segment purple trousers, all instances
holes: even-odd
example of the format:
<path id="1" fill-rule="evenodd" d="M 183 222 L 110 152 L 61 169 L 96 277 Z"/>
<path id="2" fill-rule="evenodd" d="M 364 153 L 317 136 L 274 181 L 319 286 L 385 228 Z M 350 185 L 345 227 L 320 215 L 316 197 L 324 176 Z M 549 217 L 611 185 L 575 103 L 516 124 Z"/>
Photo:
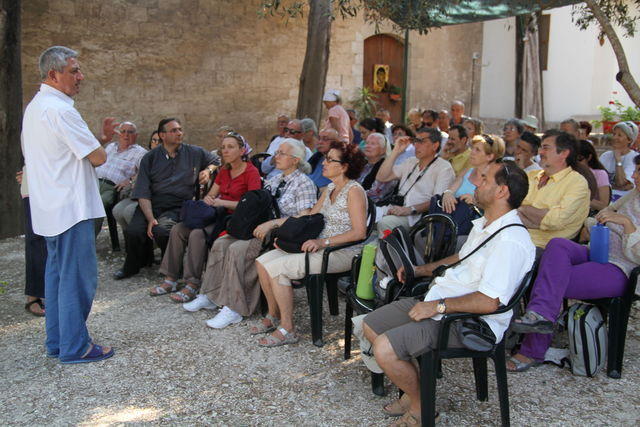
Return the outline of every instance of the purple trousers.
<path id="1" fill-rule="evenodd" d="M 628 279 L 624 272 L 614 264 L 608 263 L 604 264 L 588 261 L 588 248 L 569 240 L 560 238 L 554 238 L 548 244 L 542 255 L 537 277 L 532 289 L 531 298 L 526 310 L 534 311 L 554 323 L 561 310 L 563 298 L 576 299 L 592 299 L 619 296 L 624 293 Z M 552 334 L 539 334 L 531 333 L 526 335 L 521 347 L 520 353 L 541 362 L 552 341 Z"/>

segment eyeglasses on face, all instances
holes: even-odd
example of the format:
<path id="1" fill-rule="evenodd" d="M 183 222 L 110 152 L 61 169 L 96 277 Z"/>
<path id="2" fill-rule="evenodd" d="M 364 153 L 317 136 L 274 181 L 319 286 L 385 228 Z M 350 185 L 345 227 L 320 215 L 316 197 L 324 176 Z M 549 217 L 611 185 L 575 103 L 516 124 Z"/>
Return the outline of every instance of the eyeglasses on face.
<path id="1" fill-rule="evenodd" d="M 285 126 L 284 131 L 285 133 L 289 133 L 294 135 L 303 133 L 301 132 L 303 131 L 293 129 L 286 127 Z"/>
<path id="2" fill-rule="evenodd" d="M 329 157 L 325 157 L 324 162 L 329 163 L 333 163 L 344 164 L 345 162 L 341 160 L 335 159 L 333 159 Z"/>
<path id="3" fill-rule="evenodd" d="M 160 138 L 151 138 L 151 142 L 155 142 L 159 143 L 161 141 Z"/>
<path id="4" fill-rule="evenodd" d="M 321 136 L 319 138 L 320 141 L 334 142 L 337 141 L 337 140 L 331 137 Z"/>
<path id="5" fill-rule="evenodd" d="M 132 135 L 138 133 L 135 130 L 131 129 L 127 129 L 125 130 L 119 130 L 119 133 L 122 134 L 127 134 Z"/>
<path id="6" fill-rule="evenodd" d="M 411 142 L 414 144 L 422 144 L 428 142 L 430 142 L 430 139 L 427 137 L 423 138 L 415 137 L 411 139 Z"/>
<path id="7" fill-rule="evenodd" d="M 274 156 L 287 156 L 292 158 L 296 158 L 297 157 L 291 154 L 286 153 L 282 151 L 279 150 L 274 153 Z"/>
<path id="8" fill-rule="evenodd" d="M 182 132 L 182 128 L 181 127 L 178 127 L 171 129 L 165 132 L 175 134 L 177 133 L 181 133 Z"/>

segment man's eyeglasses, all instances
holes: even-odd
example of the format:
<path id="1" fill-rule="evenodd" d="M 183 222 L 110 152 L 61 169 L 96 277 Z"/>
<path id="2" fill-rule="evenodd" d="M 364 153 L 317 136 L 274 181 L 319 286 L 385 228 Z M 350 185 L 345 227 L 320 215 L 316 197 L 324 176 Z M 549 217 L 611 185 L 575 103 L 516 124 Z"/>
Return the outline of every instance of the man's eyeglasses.
<path id="1" fill-rule="evenodd" d="M 169 133 L 173 133 L 173 134 L 177 133 L 182 132 L 182 128 L 180 127 L 176 127 L 178 128 L 174 128 L 167 131 Z"/>
<path id="2" fill-rule="evenodd" d="M 430 139 L 428 138 L 423 138 L 415 137 L 411 139 L 411 142 L 414 144 L 420 144 L 428 142 L 430 142 Z"/>
<path id="3" fill-rule="evenodd" d="M 123 134 L 127 134 L 132 135 L 137 133 L 137 131 L 130 129 L 126 129 L 128 130 L 119 130 L 119 132 L 117 133 Z"/>
<path id="4" fill-rule="evenodd" d="M 319 140 L 323 141 L 332 142 L 338 141 L 336 139 L 329 137 L 324 136 L 320 136 L 319 139 Z"/>
<path id="5" fill-rule="evenodd" d="M 285 126 L 284 131 L 285 133 L 289 133 L 294 135 L 303 133 L 301 132 L 303 131 L 293 129 L 286 127 Z"/>

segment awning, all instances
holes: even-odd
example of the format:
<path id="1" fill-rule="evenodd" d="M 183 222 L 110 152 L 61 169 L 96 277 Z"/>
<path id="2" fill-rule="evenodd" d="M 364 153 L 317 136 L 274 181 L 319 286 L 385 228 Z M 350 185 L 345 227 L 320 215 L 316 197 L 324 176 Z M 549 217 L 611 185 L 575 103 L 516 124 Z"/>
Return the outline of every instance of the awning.
<path id="1" fill-rule="evenodd" d="M 404 29 L 416 30 L 422 32 L 434 27 L 484 21 L 532 13 L 537 11 L 580 3 L 580 1 L 570 0 L 550 0 L 528 1 L 517 0 L 508 2 L 503 2 L 492 0 L 467 0 L 449 1 L 427 0 L 403 0 L 392 3 L 393 7 L 387 5 L 391 2 L 385 1 L 387 8 L 378 8 L 381 2 L 374 0 L 367 0 L 364 5 L 375 10 L 383 17 L 389 19 Z"/>

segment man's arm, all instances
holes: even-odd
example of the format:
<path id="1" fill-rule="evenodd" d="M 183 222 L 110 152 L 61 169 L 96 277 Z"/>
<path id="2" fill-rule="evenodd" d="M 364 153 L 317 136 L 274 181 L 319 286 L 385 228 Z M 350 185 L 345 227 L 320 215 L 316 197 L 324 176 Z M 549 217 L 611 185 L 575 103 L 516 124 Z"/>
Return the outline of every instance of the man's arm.
<path id="1" fill-rule="evenodd" d="M 400 178 L 394 174 L 393 167 L 395 162 L 399 155 L 403 153 L 406 150 L 410 143 L 411 139 L 410 137 L 400 137 L 396 142 L 396 144 L 390 155 L 386 157 L 384 161 L 380 167 L 376 176 L 376 180 L 383 182 L 388 182 L 395 179 Z"/>
<path id="2" fill-rule="evenodd" d="M 479 314 L 488 314 L 494 312 L 499 306 L 499 299 L 490 297 L 477 291 L 472 293 L 457 297 L 445 298 L 444 302 L 446 306 L 446 314 L 465 312 Z M 415 321 L 419 321 L 430 318 L 438 314 L 436 308 L 439 301 L 435 300 L 433 301 L 425 301 L 417 303 L 408 313 L 409 317 Z"/>
<path id="3" fill-rule="evenodd" d="M 100 147 L 89 153 L 86 157 L 94 167 L 97 167 L 105 163 L 107 159 L 107 155 L 105 149 L 102 147 Z"/>
<path id="4" fill-rule="evenodd" d="M 150 199 L 140 198 L 138 200 L 139 206 L 144 215 L 147 220 L 147 234 L 149 238 L 153 239 L 153 235 L 152 230 L 154 226 L 158 225 L 158 221 L 154 218 L 152 210 L 152 205 Z"/>
<path id="5" fill-rule="evenodd" d="M 543 218 L 549 211 L 549 209 L 536 208 L 532 206 L 521 206 L 518 209 L 518 213 L 521 220 L 525 226 L 530 229 L 539 229 Z"/>
<path id="6" fill-rule="evenodd" d="M 102 128 L 102 132 L 99 138 L 99 142 L 104 145 L 112 141 L 115 133 L 115 129 L 121 124 L 118 122 L 116 122 L 114 117 L 107 117 L 103 119 Z"/>

